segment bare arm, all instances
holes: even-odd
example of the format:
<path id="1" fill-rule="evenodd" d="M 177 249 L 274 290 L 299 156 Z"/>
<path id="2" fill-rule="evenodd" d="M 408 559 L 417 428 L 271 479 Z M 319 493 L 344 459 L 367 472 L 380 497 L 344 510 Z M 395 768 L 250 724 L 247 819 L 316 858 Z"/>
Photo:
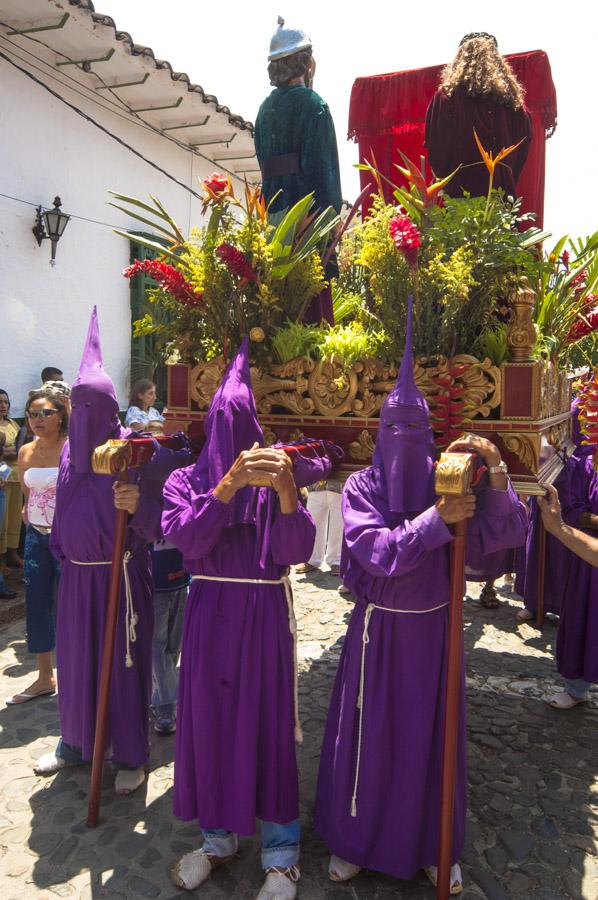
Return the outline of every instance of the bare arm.
<path id="1" fill-rule="evenodd" d="M 541 512 L 544 525 L 547 531 L 557 537 L 564 546 L 592 566 L 598 567 L 598 538 L 592 537 L 562 522 L 561 509 L 556 489 L 551 485 L 545 485 L 547 493 L 546 497 L 538 497 L 537 502 Z M 597 519 L 596 515 L 590 518 Z"/>

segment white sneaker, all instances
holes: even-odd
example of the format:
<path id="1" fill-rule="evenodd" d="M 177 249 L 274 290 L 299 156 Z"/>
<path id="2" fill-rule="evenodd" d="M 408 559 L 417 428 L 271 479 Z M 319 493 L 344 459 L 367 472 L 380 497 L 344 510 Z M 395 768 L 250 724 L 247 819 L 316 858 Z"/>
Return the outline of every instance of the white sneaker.
<path id="1" fill-rule="evenodd" d="M 296 883 L 299 879 L 300 875 L 299 867 L 295 865 L 285 869 L 283 873 L 274 868 L 266 870 L 266 879 L 258 895 L 257 900 L 293 900 L 297 895 L 297 888 Z"/>
<path id="2" fill-rule="evenodd" d="M 209 879 L 213 871 L 220 866 L 233 859 L 235 855 L 226 857 L 218 857 L 204 852 L 203 847 L 183 856 L 171 870 L 171 875 L 176 886 L 188 890 L 193 890 Z"/>
<path id="3" fill-rule="evenodd" d="M 328 871 L 330 880 L 336 882 L 345 882 L 350 880 L 359 874 L 361 867 L 344 860 L 336 855 L 331 855 Z"/>
<path id="4" fill-rule="evenodd" d="M 40 775 L 48 775 L 53 774 L 66 767 L 67 767 L 67 763 L 63 758 L 56 756 L 55 752 L 52 751 L 41 756 L 34 765 L 34 773 Z"/>

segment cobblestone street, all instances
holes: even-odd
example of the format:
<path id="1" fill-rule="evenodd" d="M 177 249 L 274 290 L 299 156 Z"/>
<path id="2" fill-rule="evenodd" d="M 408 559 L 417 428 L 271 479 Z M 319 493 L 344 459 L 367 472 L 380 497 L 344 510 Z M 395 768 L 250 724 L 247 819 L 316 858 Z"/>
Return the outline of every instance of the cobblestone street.
<path id="1" fill-rule="evenodd" d="M 598 698 L 595 692 L 591 703 L 563 713 L 550 710 L 541 699 L 557 682 L 552 661 L 557 627 L 549 620 L 541 633 L 529 625 L 515 625 L 515 614 L 521 603 L 502 591 L 499 610 L 483 610 L 473 597 L 479 592 L 472 584 L 465 610 L 468 669 L 469 793 L 468 839 L 463 859 L 464 900 L 523 898 L 527 900 L 596 900 L 598 896 Z M 0 630 L 1 699 L 0 730 L 0 895 L 4 900 L 72 898 L 158 898 L 168 900 L 189 895 L 173 887 L 168 869 L 180 855 L 198 846 L 196 826 L 175 820 L 171 812 L 174 738 L 152 735 L 151 770 L 145 787 L 129 798 L 117 798 L 113 792 L 113 776 L 108 766 L 105 774 L 101 825 L 92 831 L 85 824 L 89 769 L 69 769 L 49 778 L 35 777 L 31 767 L 36 758 L 54 747 L 59 731 L 56 697 L 46 698 L 17 707 L 4 707 L 3 700 L 31 682 L 31 660 L 26 651 L 23 619 L 17 619 Z M 303 825 L 300 896 L 304 900 L 334 900 L 390 897 L 433 900 L 435 893 L 422 874 L 408 884 L 366 872 L 347 885 L 333 885 L 327 878 L 327 851 L 310 824 L 321 741 L 331 687 L 352 603 L 337 592 L 338 579 L 321 572 L 294 578 L 299 629 L 300 695 L 305 741 L 299 750 Z M 197 895 L 210 900 L 254 900 L 262 882 L 257 839 L 241 839 L 240 858 L 219 870 Z"/>

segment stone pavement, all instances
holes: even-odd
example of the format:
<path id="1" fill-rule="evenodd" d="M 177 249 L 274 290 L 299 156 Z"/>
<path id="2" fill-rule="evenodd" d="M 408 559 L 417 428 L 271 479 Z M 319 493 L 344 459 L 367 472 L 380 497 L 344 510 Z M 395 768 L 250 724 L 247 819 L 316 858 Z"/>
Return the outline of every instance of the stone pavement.
<path id="1" fill-rule="evenodd" d="M 562 714 L 549 709 L 541 699 L 557 682 L 552 668 L 556 626 L 548 621 L 541 633 L 529 625 L 515 626 L 514 614 L 521 604 L 504 593 L 499 611 L 485 611 L 472 599 L 465 603 L 468 678 L 470 802 L 467 845 L 463 858 L 465 888 L 462 899 L 598 900 L 598 708 L 595 702 Z M 89 769 L 68 769 L 51 778 L 34 777 L 31 767 L 35 759 L 55 745 L 59 730 L 55 698 L 46 698 L 23 706 L 0 708 L 0 897 L 4 900 L 53 900 L 56 896 L 89 899 L 156 898 L 167 900 L 190 895 L 173 887 L 167 870 L 180 855 L 198 846 L 196 826 L 175 820 L 171 813 L 173 738 L 154 737 L 147 786 L 128 799 L 114 797 L 112 772 L 105 774 L 101 825 L 90 831 L 85 824 Z M 320 745 L 330 691 L 352 602 L 337 594 L 338 581 L 325 572 L 294 579 L 300 634 L 300 691 L 305 740 L 300 749 L 303 836 L 301 900 L 360 900 L 389 897 L 432 900 L 436 894 L 422 875 L 407 884 L 368 871 L 347 885 L 333 885 L 326 877 L 327 851 L 310 825 Z M 257 840 L 242 838 L 240 859 L 220 870 L 198 894 L 206 900 L 254 900 L 262 881 Z M 31 666 L 23 638 L 25 622 L 18 620 L 0 630 L 0 702 L 29 683 Z"/>

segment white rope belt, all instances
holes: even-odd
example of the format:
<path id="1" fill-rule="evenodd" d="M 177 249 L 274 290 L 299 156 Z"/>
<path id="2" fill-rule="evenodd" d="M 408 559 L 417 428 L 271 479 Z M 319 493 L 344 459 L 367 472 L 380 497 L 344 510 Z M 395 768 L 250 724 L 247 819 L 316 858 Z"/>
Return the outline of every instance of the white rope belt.
<path id="1" fill-rule="evenodd" d="M 357 797 L 359 782 L 363 727 L 364 696 L 365 686 L 365 670 L 366 648 L 369 641 L 369 627 L 371 618 L 375 609 L 393 613 L 415 615 L 425 614 L 436 611 L 449 605 L 448 602 L 426 610 L 408 610 L 389 608 L 372 603 L 368 604 L 365 611 L 362 635 L 362 649 L 361 658 L 359 692 L 357 700 L 357 706 L 359 714 L 358 740 L 354 786 L 352 795 L 350 813 L 352 817 L 357 817 Z"/>
<path id="2" fill-rule="evenodd" d="M 297 644 L 297 625 L 294 612 L 292 588 L 289 576 L 285 575 L 278 579 L 259 579 L 201 575 L 192 575 L 192 580 L 198 580 L 225 583 L 250 584 L 273 585 L 283 584 L 287 603 L 289 628 L 293 641 L 293 682 L 294 704 L 295 736 L 295 741 L 299 743 L 303 742 L 303 734 L 299 717 L 298 680 Z"/>
<path id="3" fill-rule="evenodd" d="M 130 644 L 136 642 L 136 626 L 138 623 L 138 617 L 134 608 L 128 568 L 128 564 L 132 555 L 130 551 L 125 551 L 123 558 L 123 571 L 126 601 L 126 618 L 125 622 L 126 638 L 126 646 L 125 663 L 126 667 L 133 667 L 133 661 L 130 650 Z M 112 561 L 83 561 L 69 560 L 72 564 L 80 566 L 91 566 L 112 565 Z"/>

